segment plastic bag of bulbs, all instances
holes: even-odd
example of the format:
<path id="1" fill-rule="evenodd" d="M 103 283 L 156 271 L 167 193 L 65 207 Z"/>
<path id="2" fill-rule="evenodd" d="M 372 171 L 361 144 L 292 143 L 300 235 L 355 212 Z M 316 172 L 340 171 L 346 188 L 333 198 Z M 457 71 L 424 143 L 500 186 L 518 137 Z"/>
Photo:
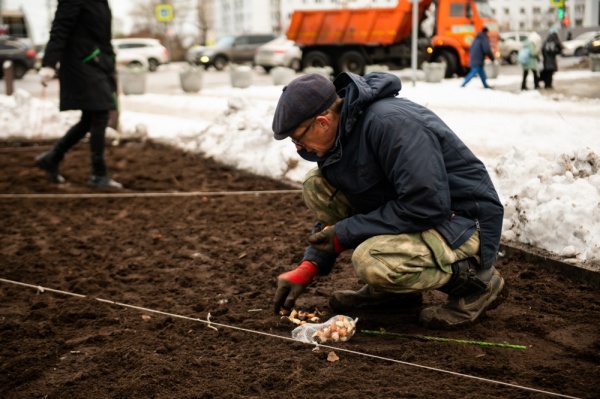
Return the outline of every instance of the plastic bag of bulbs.
<path id="1" fill-rule="evenodd" d="M 325 344 L 331 342 L 346 342 L 353 336 L 356 330 L 356 323 L 358 319 L 353 319 L 347 316 L 339 315 L 332 317 L 324 323 L 316 324 L 306 324 L 296 327 L 292 332 L 292 338 L 299 341 L 307 343 Z"/>

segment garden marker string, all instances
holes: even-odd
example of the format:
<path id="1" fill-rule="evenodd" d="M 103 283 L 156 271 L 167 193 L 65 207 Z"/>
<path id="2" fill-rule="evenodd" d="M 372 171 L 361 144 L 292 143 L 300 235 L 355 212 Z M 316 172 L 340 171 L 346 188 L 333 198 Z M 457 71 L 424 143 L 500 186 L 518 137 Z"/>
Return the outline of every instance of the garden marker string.
<path id="1" fill-rule="evenodd" d="M 472 379 L 480 381 L 514 388 L 548 395 L 558 397 L 572 399 L 584 399 L 582 398 L 546 391 L 528 387 L 504 382 L 470 375 L 432 367 L 379 356 L 347 349 L 340 347 L 321 344 L 307 344 L 310 345 L 316 345 L 314 349 L 325 348 L 331 349 L 338 352 L 342 352 L 400 364 L 404 365 L 447 374 L 459 377 Z M 291 337 L 286 337 L 278 335 L 215 322 L 211 321 L 209 312 L 206 320 L 180 315 L 109 300 L 96 297 L 92 298 L 100 302 L 106 303 L 122 307 L 134 309 L 181 319 L 204 323 L 211 329 L 218 330 L 216 327 L 226 328 L 270 337 L 299 343 L 303 343 Z M 42 293 L 46 291 L 83 298 L 89 298 L 85 295 L 79 294 L 49 288 L 38 285 L 29 284 L 0 278 L 0 282 L 33 288 Z"/>
<path id="2" fill-rule="evenodd" d="M 521 345 L 507 344 L 468 340 L 446 338 L 421 335 L 387 332 L 383 331 L 361 330 L 362 333 L 377 335 L 390 335 L 424 340 L 431 341 L 446 342 L 450 342 L 483 346 L 488 346 L 508 348 L 517 349 L 526 349 L 526 346 Z"/>
<path id="3" fill-rule="evenodd" d="M 231 191 L 201 192 L 197 191 L 191 192 L 134 192 L 104 193 L 58 194 L 0 194 L 0 199 L 17 199 L 21 198 L 34 199 L 63 199 L 76 198 L 80 199 L 85 198 L 121 198 L 144 197 L 180 197 L 205 196 L 251 195 L 278 194 L 295 194 L 302 193 L 302 189 L 293 189 L 289 190 L 274 190 L 252 191 Z"/>

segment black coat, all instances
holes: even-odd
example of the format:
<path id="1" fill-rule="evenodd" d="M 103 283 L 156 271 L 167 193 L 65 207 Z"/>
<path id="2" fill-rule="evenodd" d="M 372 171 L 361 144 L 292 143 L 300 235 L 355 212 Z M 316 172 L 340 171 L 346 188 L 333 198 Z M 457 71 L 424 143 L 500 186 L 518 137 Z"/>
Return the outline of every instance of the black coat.
<path id="1" fill-rule="evenodd" d="M 334 82 L 338 93 L 344 100 L 336 142 L 326 157 L 316 158 L 305 150 L 300 150 L 299 154 L 306 159 L 315 161 L 328 182 L 345 194 L 358 213 L 336 223 L 336 235 L 344 248 L 355 248 L 368 238 L 379 235 L 392 235 L 436 229 L 453 249 L 462 245 L 479 225 L 481 244 L 480 253 L 483 267 L 490 267 L 496 258 L 502 229 L 503 207 L 485 166 L 441 119 L 430 110 L 406 99 L 395 97 L 402 87 L 399 80 L 395 75 L 384 73 L 371 73 L 363 77 L 349 73 L 341 73 Z M 316 261 L 321 274 L 326 274 L 333 264 L 335 258 L 308 247 L 304 259 Z"/>
<path id="2" fill-rule="evenodd" d="M 562 52 L 563 45 L 558 36 L 556 32 L 551 32 L 544 42 L 542 46 L 543 63 L 543 67 L 544 71 L 557 71 L 558 69 L 556 60 L 556 56 Z"/>
<path id="3" fill-rule="evenodd" d="M 115 55 L 111 43 L 111 27 L 112 17 L 110 8 L 107 0 L 59 0 L 42 63 L 43 66 L 56 67 L 60 63 L 59 73 L 60 85 L 60 110 L 109 110 L 116 109 Z"/>

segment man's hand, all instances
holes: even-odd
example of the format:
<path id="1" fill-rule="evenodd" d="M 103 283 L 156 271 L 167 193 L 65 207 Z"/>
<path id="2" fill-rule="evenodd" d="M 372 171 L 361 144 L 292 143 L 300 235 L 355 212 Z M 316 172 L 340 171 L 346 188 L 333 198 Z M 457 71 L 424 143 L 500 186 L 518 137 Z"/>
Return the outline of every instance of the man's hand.
<path id="1" fill-rule="evenodd" d="M 333 226 L 327 226 L 321 231 L 308 236 L 308 241 L 311 246 L 315 249 L 331 253 L 339 254 L 345 250 L 339 242 L 335 232 L 335 225 Z"/>
<path id="2" fill-rule="evenodd" d="M 39 70 L 38 74 L 40 78 L 40 80 L 43 86 L 47 86 L 47 83 L 53 79 L 54 79 L 56 73 L 54 68 L 48 67 L 43 67 Z"/>
<path id="3" fill-rule="evenodd" d="M 275 314 L 279 314 L 281 308 L 288 310 L 292 309 L 298 297 L 304 292 L 306 288 L 318 273 L 318 268 L 311 262 L 305 260 L 302 264 L 292 271 L 279 275 L 277 289 L 274 300 L 274 310 Z"/>

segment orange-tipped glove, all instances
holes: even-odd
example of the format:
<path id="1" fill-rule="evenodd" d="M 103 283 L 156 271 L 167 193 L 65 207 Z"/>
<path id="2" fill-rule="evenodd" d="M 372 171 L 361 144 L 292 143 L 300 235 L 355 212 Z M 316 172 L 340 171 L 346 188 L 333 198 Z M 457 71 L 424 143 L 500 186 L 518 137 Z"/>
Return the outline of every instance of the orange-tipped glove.
<path id="1" fill-rule="evenodd" d="M 322 230 L 318 232 L 308 236 L 308 241 L 311 246 L 315 249 L 331 253 L 341 254 L 345 249 L 340 243 L 336 234 L 335 226 L 327 226 Z"/>
<path id="2" fill-rule="evenodd" d="M 296 300 L 305 290 L 308 285 L 313 281 L 318 272 L 317 268 L 311 261 L 303 261 L 296 269 L 282 274 L 278 276 L 277 289 L 274 299 L 274 313 L 278 315 L 282 307 L 287 310 L 291 310 L 294 306 Z"/>

